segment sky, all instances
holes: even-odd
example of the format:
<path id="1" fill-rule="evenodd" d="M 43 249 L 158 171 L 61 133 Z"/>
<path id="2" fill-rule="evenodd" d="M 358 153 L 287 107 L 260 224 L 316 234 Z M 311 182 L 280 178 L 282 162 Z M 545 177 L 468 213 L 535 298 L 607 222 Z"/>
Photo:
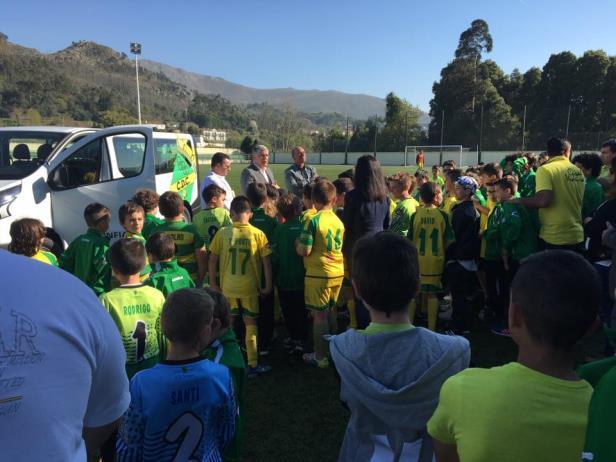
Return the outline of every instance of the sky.
<path id="1" fill-rule="evenodd" d="M 432 83 L 439 79 L 440 70 L 452 59 L 460 34 L 476 18 L 487 20 L 494 43 L 493 52 L 484 57 L 495 60 L 507 74 L 517 67 L 523 72 L 533 66 L 542 67 L 552 53 L 569 50 L 578 55 L 589 49 L 604 49 L 609 55 L 616 55 L 616 42 L 610 29 L 612 18 L 616 17 L 616 0 L 579 0 L 433 0 L 419 2 L 412 0 L 228 0 L 174 1 L 97 0 L 19 1 L 3 0 L 0 29 L 12 42 L 47 52 L 58 51 L 79 40 L 91 40 L 127 53 L 131 41 L 142 42 L 144 58 L 253 87 L 334 90 L 385 97 L 390 90 L 427 112 L 432 94 Z"/>

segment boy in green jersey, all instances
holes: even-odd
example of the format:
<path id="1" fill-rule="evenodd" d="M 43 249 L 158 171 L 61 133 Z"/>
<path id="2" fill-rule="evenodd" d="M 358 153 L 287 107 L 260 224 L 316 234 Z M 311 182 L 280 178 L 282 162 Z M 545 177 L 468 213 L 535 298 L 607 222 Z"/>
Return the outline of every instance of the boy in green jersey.
<path id="1" fill-rule="evenodd" d="M 145 219 L 142 232 L 145 239 L 147 239 L 154 233 L 154 229 L 159 225 L 163 224 L 164 220 L 158 217 L 159 205 L 158 207 L 159 196 L 157 192 L 149 189 L 139 189 L 133 197 L 132 201 L 142 206 L 145 212 Z"/>
<path id="2" fill-rule="evenodd" d="M 74 240 L 60 258 L 60 267 L 69 272 L 81 280 L 93 290 L 98 297 L 110 288 L 111 272 L 107 258 L 107 253 L 109 249 L 109 239 L 104 235 L 109 228 L 111 217 L 111 213 L 109 209 L 100 203 L 91 203 L 84 209 L 84 218 L 88 227 L 88 231 Z"/>
<path id="3" fill-rule="evenodd" d="M 143 235 L 142 232 L 145 220 L 145 212 L 142 206 L 132 201 L 128 201 L 121 206 L 118 211 L 120 224 L 121 224 L 125 231 L 124 238 L 138 240 L 141 244 L 145 246 L 146 240 Z M 145 281 L 149 276 L 151 269 L 147 255 L 145 265 L 140 275 L 141 281 Z"/>
<path id="4" fill-rule="evenodd" d="M 519 179 L 519 189 L 520 197 L 532 197 L 535 195 L 536 183 L 536 171 L 537 158 L 534 154 L 530 153 L 525 154 L 526 161 L 520 178 Z"/>
<path id="5" fill-rule="evenodd" d="M 594 268 L 582 257 L 570 251 L 554 250 L 531 255 L 521 264 L 512 284 L 509 323 L 512 338 L 518 347 L 517 361 L 489 369 L 469 368 L 446 380 L 441 388 L 437 408 L 427 425 L 427 431 L 433 440 L 436 460 L 465 462 L 576 461 L 581 459 L 592 387 L 575 374 L 573 353 L 575 344 L 584 337 L 596 322 L 600 300 L 600 281 Z"/>
<path id="6" fill-rule="evenodd" d="M 55 255 L 44 248 L 43 244 L 45 237 L 45 228 L 43 224 L 40 220 L 31 218 L 23 218 L 15 221 L 11 224 L 9 233 L 11 237 L 11 242 L 7 248 L 10 252 L 32 258 L 34 259 L 53 266 L 58 266 L 58 262 Z"/>
<path id="7" fill-rule="evenodd" d="M 147 240 L 146 249 L 150 262 L 152 263 L 153 269 L 145 283 L 160 290 L 166 298 L 173 291 L 183 288 L 194 288 L 195 285 L 187 271 L 179 266 L 175 257 L 175 243 L 170 235 L 162 233 L 155 233 Z"/>
<path id="8" fill-rule="evenodd" d="M 278 199 L 277 206 L 279 213 L 285 221 L 277 227 L 270 245 L 272 249 L 272 263 L 274 275 L 274 282 L 279 294 L 281 308 L 289 337 L 289 342 L 285 345 L 293 352 L 303 352 L 303 347 L 307 339 L 308 329 L 308 321 L 307 312 L 304 307 L 304 277 L 305 273 L 303 259 L 297 253 L 295 249 L 295 243 L 299 238 L 303 227 L 299 217 L 302 208 L 302 204 L 299 198 L 291 193 L 287 193 Z"/>
<path id="9" fill-rule="evenodd" d="M 249 223 L 263 232 L 267 238 L 267 242 L 271 242 L 278 223 L 276 219 L 266 214 L 264 207 L 265 207 L 268 200 L 266 184 L 261 183 L 252 183 L 247 187 L 246 196 L 252 205 L 252 216 Z M 272 291 L 267 294 L 261 294 L 259 297 L 259 316 L 258 320 L 259 332 L 259 350 L 261 355 L 267 355 L 274 332 L 275 316 L 275 293 Z M 265 284 L 265 280 L 261 280 L 261 287 L 264 288 Z"/>
<path id="10" fill-rule="evenodd" d="M 207 248 L 218 230 L 225 226 L 231 226 L 232 223 L 229 212 L 224 207 L 226 196 L 225 190 L 214 184 L 210 184 L 203 190 L 203 197 L 204 201 L 207 205 L 206 209 L 199 212 L 194 216 L 192 221 L 204 241 Z"/>
<path id="11" fill-rule="evenodd" d="M 235 422 L 235 435 L 223 454 L 223 462 L 242 462 L 243 442 L 243 422 L 246 388 L 247 371 L 243 355 L 231 325 L 231 317 L 229 304 L 223 294 L 210 288 L 203 288 L 214 301 L 213 320 L 211 334 L 212 343 L 200 354 L 205 358 L 215 363 L 225 366 L 229 369 L 233 381 L 237 411 Z"/>
<path id="12" fill-rule="evenodd" d="M 436 184 L 441 187 L 441 190 L 445 185 L 445 180 L 444 180 L 441 166 L 437 165 L 433 165 L 432 168 L 432 174 L 430 179 L 428 180 Z"/>
<path id="13" fill-rule="evenodd" d="M 585 220 L 591 218 L 595 211 L 605 200 L 605 196 L 602 185 L 597 180 L 600 174 L 603 164 L 599 155 L 592 153 L 586 153 L 577 155 L 573 158 L 572 163 L 578 167 L 582 172 L 585 178 L 585 186 L 582 205 L 582 219 Z"/>
<path id="14" fill-rule="evenodd" d="M 404 172 L 400 172 L 388 178 L 388 186 L 392 197 L 397 203 L 392 215 L 392 220 L 388 230 L 406 238 L 409 229 L 411 218 L 419 204 L 412 196 L 415 186 L 415 181 L 414 177 Z"/>
<path id="15" fill-rule="evenodd" d="M 205 277 L 207 269 L 207 258 L 205 245 L 203 240 L 195 226 L 184 221 L 184 212 L 185 208 L 183 200 L 177 192 L 167 191 L 159 198 L 159 208 L 160 212 L 165 218 L 165 223 L 155 228 L 155 232 L 164 232 L 172 237 L 176 245 L 176 254 L 178 263 L 182 268 L 186 269 L 197 286 L 200 286 Z"/>
<path id="16" fill-rule="evenodd" d="M 162 343 L 160 328 L 160 316 L 165 299 L 164 295 L 157 289 L 143 284 L 140 280 L 140 274 L 145 264 L 146 252 L 142 243 L 134 239 L 120 239 L 109 248 L 109 259 L 114 277 L 120 282 L 120 287 L 104 294 L 100 298 L 102 304 L 107 310 L 118 327 L 126 352 L 126 369 L 129 380 L 136 372 L 154 366 L 159 360 Z"/>

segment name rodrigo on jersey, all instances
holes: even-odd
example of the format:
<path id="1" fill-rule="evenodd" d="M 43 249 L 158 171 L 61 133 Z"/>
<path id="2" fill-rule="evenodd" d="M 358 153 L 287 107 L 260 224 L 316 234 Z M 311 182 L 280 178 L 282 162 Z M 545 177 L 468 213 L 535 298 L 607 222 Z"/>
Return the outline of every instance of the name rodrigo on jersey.
<path id="1" fill-rule="evenodd" d="M 149 304 L 139 304 L 137 305 L 133 305 L 123 306 L 123 309 L 124 315 L 128 315 L 141 314 L 148 313 L 152 310 Z"/>

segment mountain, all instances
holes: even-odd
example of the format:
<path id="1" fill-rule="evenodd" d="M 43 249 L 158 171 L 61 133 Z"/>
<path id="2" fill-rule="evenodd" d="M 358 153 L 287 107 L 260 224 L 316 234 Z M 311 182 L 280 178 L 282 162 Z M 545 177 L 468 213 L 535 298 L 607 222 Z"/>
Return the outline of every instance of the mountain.
<path id="1" fill-rule="evenodd" d="M 150 71 L 163 74 L 171 80 L 185 86 L 193 91 L 205 94 L 218 94 L 237 104 L 246 105 L 256 103 L 266 103 L 276 106 L 290 104 L 298 110 L 307 113 L 337 113 L 349 116 L 356 119 L 365 119 L 376 115 L 383 116 L 385 109 L 385 100 L 376 97 L 362 94 L 351 94 L 330 90 L 300 90 L 292 88 L 264 89 L 253 88 L 234 83 L 221 78 L 195 73 L 153 61 L 143 60 L 140 64 Z"/>

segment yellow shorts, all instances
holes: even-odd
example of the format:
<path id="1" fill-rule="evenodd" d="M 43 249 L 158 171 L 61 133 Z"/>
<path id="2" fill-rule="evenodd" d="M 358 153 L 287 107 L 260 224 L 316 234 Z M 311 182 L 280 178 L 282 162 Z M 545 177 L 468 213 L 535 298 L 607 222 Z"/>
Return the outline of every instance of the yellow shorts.
<path id="1" fill-rule="evenodd" d="M 329 279 L 311 278 L 306 276 L 305 281 L 304 295 L 306 308 L 315 311 L 324 311 L 335 307 L 341 288 L 343 280 L 343 277 Z"/>
<path id="2" fill-rule="evenodd" d="M 238 298 L 236 297 L 230 297 L 225 295 L 230 306 L 230 311 L 232 315 L 240 315 L 248 317 L 257 317 L 259 314 L 259 299 L 258 295 L 247 297 Z"/>

